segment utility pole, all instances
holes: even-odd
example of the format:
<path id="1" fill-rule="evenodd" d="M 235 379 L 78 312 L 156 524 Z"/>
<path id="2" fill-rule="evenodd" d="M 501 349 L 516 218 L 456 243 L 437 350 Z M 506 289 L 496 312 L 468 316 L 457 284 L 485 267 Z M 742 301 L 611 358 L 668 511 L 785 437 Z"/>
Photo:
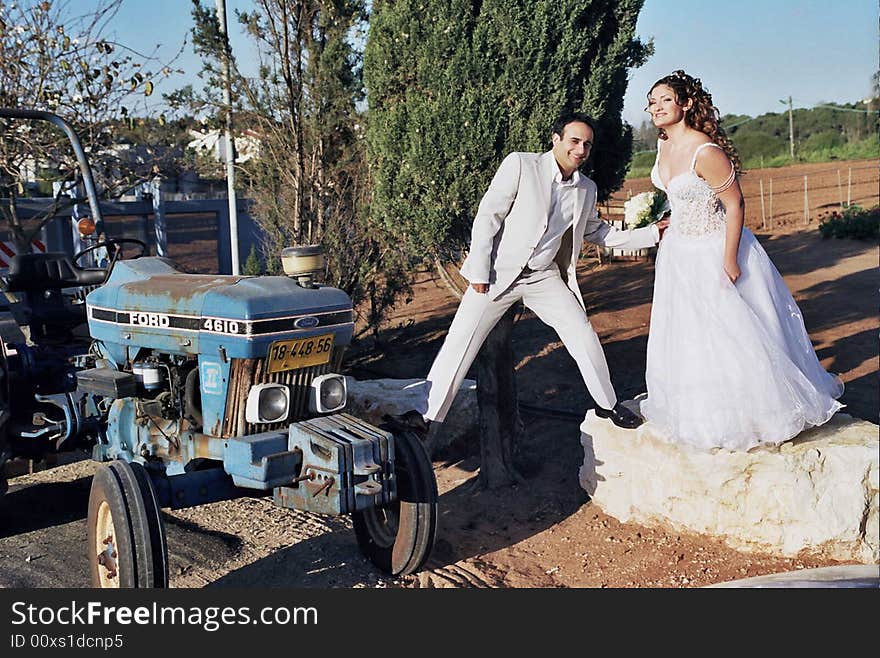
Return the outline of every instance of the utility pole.
<path id="1" fill-rule="evenodd" d="M 793 115 L 792 98 L 793 97 L 789 96 L 787 102 L 789 110 L 789 131 L 790 147 L 790 156 L 793 160 L 794 156 L 794 142 L 793 119 Z M 779 101 L 784 103 L 786 101 Z"/>
<path id="2" fill-rule="evenodd" d="M 234 185 L 235 178 L 234 165 L 234 146 L 232 130 L 232 109 L 230 63 L 230 47 L 228 38 L 225 0 L 215 0 L 219 28 L 224 39 L 223 68 L 224 90 L 223 90 L 226 115 L 225 120 L 225 153 L 228 196 L 230 241 L 231 249 L 231 267 L 233 276 L 240 273 L 239 264 L 238 229 L 236 195 Z"/>

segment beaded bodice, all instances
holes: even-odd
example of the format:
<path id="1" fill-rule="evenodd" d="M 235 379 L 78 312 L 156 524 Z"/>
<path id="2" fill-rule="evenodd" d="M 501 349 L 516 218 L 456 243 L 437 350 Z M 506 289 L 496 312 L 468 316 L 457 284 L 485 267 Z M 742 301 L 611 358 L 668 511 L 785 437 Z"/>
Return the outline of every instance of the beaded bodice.
<path id="1" fill-rule="evenodd" d="M 670 219 L 669 230 L 690 237 L 701 237 L 711 235 L 724 230 L 725 224 L 725 209 L 709 184 L 697 175 L 694 169 L 697 154 L 703 146 L 717 146 L 708 142 L 698 148 L 694 155 L 690 169 L 671 178 L 668 183 L 668 187 L 663 184 L 659 172 L 659 144 L 657 159 L 651 172 L 652 183 L 667 194 L 672 212 Z"/>

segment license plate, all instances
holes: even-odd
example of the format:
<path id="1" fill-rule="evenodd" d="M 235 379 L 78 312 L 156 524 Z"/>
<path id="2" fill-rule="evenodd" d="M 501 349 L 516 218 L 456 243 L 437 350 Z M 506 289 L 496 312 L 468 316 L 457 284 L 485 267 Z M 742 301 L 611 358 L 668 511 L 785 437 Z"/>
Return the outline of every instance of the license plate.
<path id="1" fill-rule="evenodd" d="M 271 344 L 267 358 L 267 366 L 268 374 L 322 364 L 329 362 L 333 345 L 334 333 L 299 339 L 275 341 Z"/>

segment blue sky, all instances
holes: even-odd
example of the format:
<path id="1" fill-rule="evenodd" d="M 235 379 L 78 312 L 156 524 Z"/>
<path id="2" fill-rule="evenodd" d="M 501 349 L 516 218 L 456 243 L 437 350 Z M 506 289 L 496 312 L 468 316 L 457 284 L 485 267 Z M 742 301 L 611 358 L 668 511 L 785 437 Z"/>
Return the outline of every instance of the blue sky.
<path id="1" fill-rule="evenodd" d="M 785 109 L 778 100 L 792 96 L 795 107 L 810 107 L 823 101 L 855 102 L 870 95 L 872 75 L 878 68 L 878 3 L 874 0 L 738 0 L 727 2 L 701 2 L 694 0 L 646 0 L 637 25 L 637 34 L 643 39 L 654 38 L 655 53 L 644 66 L 633 71 L 625 101 L 624 118 L 636 125 L 648 116 L 643 111 L 645 97 L 653 82 L 679 67 L 701 79 L 721 112 L 754 116 Z"/>
<path id="2" fill-rule="evenodd" d="M 810 107 L 822 101 L 857 101 L 870 95 L 870 78 L 878 66 L 878 3 L 874 0 L 735 0 L 721 3 L 696 0 L 646 0 L 636 30 L 644 41 L 653 37 L 655 52 L 646 65 L 631 72 L 623 118 L 637 126 L 647 115 L 642 111 L 645 96 L 652 82 L 679 67 L 702 79 L 722 113 L 757 115 L 786 109 L 778 100 L 792 96 L 796 107 Z M 171 57 L 183 41 L 191 24 L 189 0 L 126 0 L 113 26 L 120 41 L 144 51 L 161 43 L 161 53 Z M 234 19 L 234 9 L 249 9 L 251 0 L 227 0 L 232 48 L 242 62 L 253 57 L 248 41 L 240 35 Z M 177 64 L 187 75 L 156 90 L 165 92 L 189 82 L 198 83 L 199 62 L 189 45 Z M 84 6 L 93 0 L 77 0 L 77 5 Z"/>

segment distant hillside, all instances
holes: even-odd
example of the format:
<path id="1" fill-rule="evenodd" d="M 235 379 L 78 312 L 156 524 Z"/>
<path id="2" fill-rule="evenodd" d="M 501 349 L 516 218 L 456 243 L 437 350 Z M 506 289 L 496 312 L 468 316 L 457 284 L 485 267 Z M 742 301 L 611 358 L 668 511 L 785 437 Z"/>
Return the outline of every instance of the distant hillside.
<path id="1" fill-rule="evenodd" d="M 785 166 L 794 162 L 819 162 L 840 159 L 880 158 L 880 113 L 880 98 L 874 98 L 867 104 L 862 102 L 849 104 L 825 103 L 810 109 L 794 109 L 793 114 L 795 145 L 795 159 L 789 157 L 789 119 L 787 111 L 765 114 L 754 118 L 744 115 L 725 115 L 721 121 L 735 145 L 746 168 Z M 647 176 L 654 162 L 657 130 L 647 121 L 634 130 L 634 154 L 629 173 L 631 177 Z"/>

